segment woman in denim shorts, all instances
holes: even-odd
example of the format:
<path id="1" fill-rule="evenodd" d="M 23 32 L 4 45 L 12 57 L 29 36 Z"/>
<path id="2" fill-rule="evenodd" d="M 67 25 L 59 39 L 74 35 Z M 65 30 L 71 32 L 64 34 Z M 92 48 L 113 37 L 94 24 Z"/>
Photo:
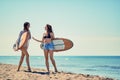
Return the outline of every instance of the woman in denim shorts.
<path id="1" fill-rule="evenodd" d="M 54 67 L 55 72 L 58 72 L 57 69 L 55 61 L 53 55 L 54 57 L 53 49 L 54 51 L 54 46 L 52 41 L 54 38 L 54 34 L 52 30 L 52 26 L 48 24 L 46 24 L 45 29 L 45 33 L 43 35 L 42 41 L 38 40 L 33 37 L 33 39 L 39 42 L 43 42 L 44 44 L 44 50 L 45 62 L 48 73 L 49 73 L 49 60 L 48 62 L 49 58 L 50 56 L 50 59 Z"/>

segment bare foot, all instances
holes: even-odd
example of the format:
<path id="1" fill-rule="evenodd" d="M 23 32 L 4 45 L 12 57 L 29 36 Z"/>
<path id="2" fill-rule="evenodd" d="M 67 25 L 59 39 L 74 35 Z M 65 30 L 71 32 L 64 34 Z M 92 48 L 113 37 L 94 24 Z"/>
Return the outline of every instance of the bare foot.
<path id="1" fill-rule="evenodd" d="M 19 72 L 19 70 L 16 71 Z"/>
<path id="2" fill-rule="evenodd" d="M 31 69 L 28 69 L 28 72 L 32 72 Z"/>

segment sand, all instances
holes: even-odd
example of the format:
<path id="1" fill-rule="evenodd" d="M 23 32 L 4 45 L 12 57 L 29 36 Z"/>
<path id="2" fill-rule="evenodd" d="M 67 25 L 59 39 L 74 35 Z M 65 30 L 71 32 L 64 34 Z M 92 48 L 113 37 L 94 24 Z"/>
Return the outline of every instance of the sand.
<path id="1" fill-rule="evenodd" d="M 18 66 L 16 65 L 8 64 L 4 64 L 0 63 L 0 80 L 115 80 L 111 78 L 100 77 L 100 76 L 85 74 L 87 75 L 83 74 L 78 74 L 67 72 L 62 72 L 64 71 L 56 73 L 55 74 L 52 70 L 50 73 L 51 74 L 47 74 L 45 69 L 33 68 L 32 67 L 32 72 L 27 72 L 26 69 L 27 71 L 27 67 L 21 67 L 20 71 L 18 72 L 16 71 Z"/>

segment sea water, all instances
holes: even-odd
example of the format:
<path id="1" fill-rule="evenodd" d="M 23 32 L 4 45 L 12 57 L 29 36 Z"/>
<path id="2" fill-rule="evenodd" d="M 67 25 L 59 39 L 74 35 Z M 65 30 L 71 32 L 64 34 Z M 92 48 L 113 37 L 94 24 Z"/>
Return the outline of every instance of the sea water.
<path id="1" fill-rule="evenodd" d="M 108 77 L 118 79 L 120 80 L 120 56 L 55 56 L 55 59 L 58 70 L 61 71 L 68 72 L 84 74 L 97 75 L 105 77 Z M 31 67 L 38 68 L 42 68 L 46 69 L 45 63 L 44 56 L 30 56 L 30 63 Z M 21 56 L 0 56 L 0 63 L 2 63 L 13 64 L 18 65 L 20 57 Z M 50 70 L 54 70 L 54 69 L 49 59 L 50 65 Z M 23 66 L 26 66 L 26 64 L 24 60 Z"/>

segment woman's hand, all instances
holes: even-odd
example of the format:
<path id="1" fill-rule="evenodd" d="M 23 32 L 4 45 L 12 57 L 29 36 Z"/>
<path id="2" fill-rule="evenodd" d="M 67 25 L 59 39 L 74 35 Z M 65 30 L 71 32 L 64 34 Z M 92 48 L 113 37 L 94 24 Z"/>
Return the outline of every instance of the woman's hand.
<path id="1" fill-rule="evenodd" d="M 38 40 L 33 37 L 32 38 L 32 39 L 38 42 L 43 42 L 39 40 Z"/>

